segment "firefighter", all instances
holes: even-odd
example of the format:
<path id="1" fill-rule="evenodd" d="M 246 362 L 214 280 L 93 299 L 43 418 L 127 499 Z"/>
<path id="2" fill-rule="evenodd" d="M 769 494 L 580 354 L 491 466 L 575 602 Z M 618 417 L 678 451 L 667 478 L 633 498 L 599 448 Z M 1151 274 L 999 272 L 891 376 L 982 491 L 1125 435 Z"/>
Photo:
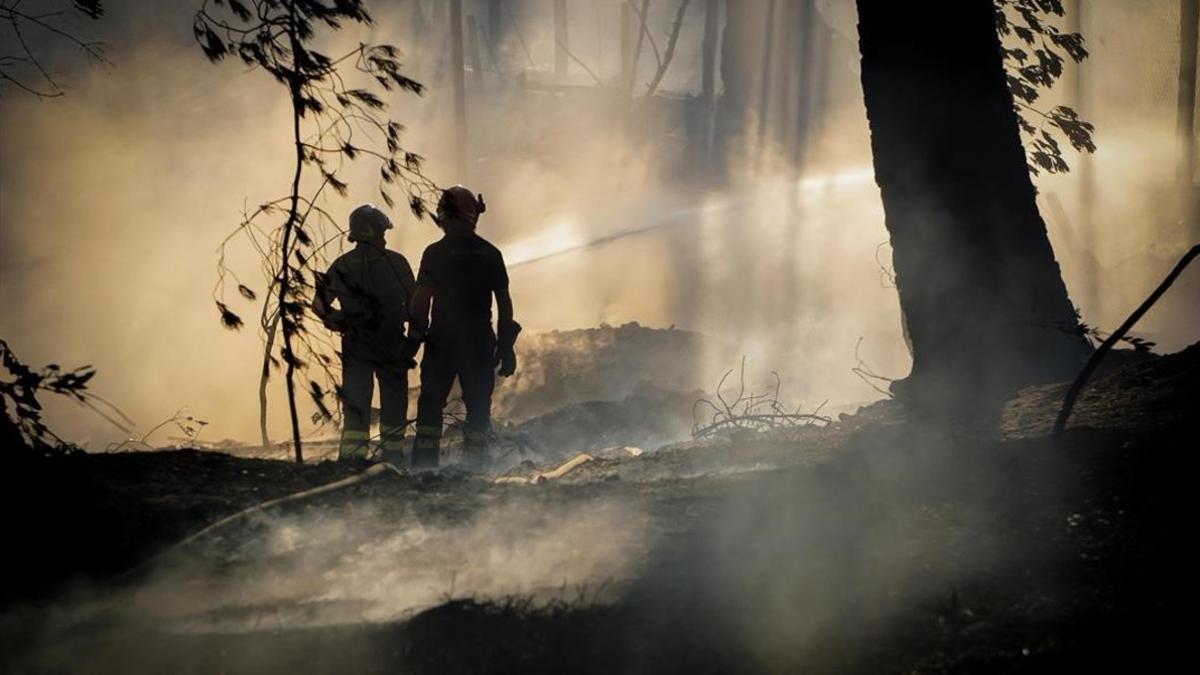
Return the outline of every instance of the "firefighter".
<path id="1" fill-rule="evenodd" d="M 380 382 L 380 449 L 383 462 L 402 463 L 408 403 L 408 369 L 415 367 L 413 358 L 420 344 L 406 337 L 405 328 L 415 284 L 411 267 L 403 255 L 385 248 L 386 230 L 393 228 L 389 218 L 373 204 L 364 204 L 354 210 L 349 217 L 348 239 L 356 246 L 335 260 L 326 274 L 317 276 L 313 310 L 329 328 L 342 335 L 342 381 L 341 400 L 344 422 L 338 459 L 367 458 L 369 454 L 371 404 L 375 379 Z"/>
<path id="2" fill-rule="evenodd" d="M 413 467 L 437 467 L 439 460 L 443 410 L 456 378 L 459 384 L 466 409 L 464 436 L 464 462 L 473 469 L 485 469 L 489 461 L 487 443 L 491 428 L 490 409 L 496 374 L 510 376 L 516 370 L 515 343 L 520 327 L 513 319 L 513 307 L 508 288 L 508 277 L 500 250 L 475 233 L 478 217 L 486 210 L 484 200 L 458 184 L 443 191 L 433 220 L 443 231 L 443 237 L 425 249 L 420 262 L 413 305 L 412 324 L 418 338 L 424 333 L 424 351 L 421 363 L 416 433 L 412 454 Z M 493 333 L 491 313 L 493 295 L 497 306 L 497 330 Z M 425 330 L 432 304 L 432 319 Z"/>

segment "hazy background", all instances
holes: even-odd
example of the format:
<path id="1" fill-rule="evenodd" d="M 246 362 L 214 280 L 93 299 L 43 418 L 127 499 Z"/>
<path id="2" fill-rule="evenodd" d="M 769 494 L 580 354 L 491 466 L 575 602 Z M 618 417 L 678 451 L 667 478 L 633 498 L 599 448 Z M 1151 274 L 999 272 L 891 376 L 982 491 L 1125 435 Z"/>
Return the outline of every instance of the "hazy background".
<path id="1" fill-rule="evenodd" d="M 377 25 L 345 28 L 336 43 L 389 42 L 402 48 L 412 76 L 430 86 L 426 97 L 390 96 L 391 116 L 407 125 L 406 145 L 429 158 L 428 174 L 440 184 L 463 182 L 484 193 L 490 206 L 479 230 L 507 254 L 518 318 L 532 331 L 632 322 L 698 330 L 746 355 L 752 372 L 780 371 L 792 402 L 851 404 L 878 396 L 851 373 L 860 336 L 862 357 L 883 374 L 902 377 L 908 368 L 896 297 L 880 270 L 889 257 L 858 80 L 853 2 L 820 1 L 822 105 L 811 121 L 803 174 L 782 162 L 790 148 L 753 146 L 750 136 L 723 129 L 720 181 L 700 180 L 679 167 L 695 166 L 685 136 L 687 101 L 699 92 L 704 2 L 693 1 L 650 123 L 631 130 L 584 69 L 572 62 L 567 79 L 555 79 L 551 0 L 508 0 L 494 56 L 485 52 L 480 84 L 468 73 L 470 173 L 466 178 L 451 173 L 447 40 L 432 26 L 414 34 L 412 2 L 368 3 Z M 199 2 L 140 3 L 109 1 L 104 19 L 80 28 L 108 45 L 112 68 L 93 67 L 68 47 L 50 46 L 46 62 L 67 88 L 65 97 L 41 100 L 7 87 L 0 94 L 0 332 L 27 363 L 94 364 L 100 371 L 93 388 L 137 420 L 140 434 L 183 406 L 211 423 L 203 439 L 255 439 L 260 348 L 252 327 L 233 334 L 220 327 L 212 301 L 217 245 L 239 220 L 242 208 L 285 194 L 290 176 L 289 111 L 285 94 L 269 77 L 232 62 L 210 65 L 191 37 L 191 18 Z M 1097 128 L 1090 201 L 1081 197 L 1081 172 L 1039 180 L 1043 210 L 1073 299 L 1089 324 L 1112 328 L 1138 303 L 1190 242 L 1177 221 L 1175 105 L 1178 50 L 1177 1 L 1088 2 L 1082 29 L 1093 57 L 1081 66 L 1081 90 L 1067 77 L 1049 100 L 1073 103 Z M 570 2 L 571 50 L 609 85 L 618 77 L 617 0 Z M 1137 330 L 1168 352 L 1195 341 L 1195 274 L 1149 315 Z M 98 450 L 121 433 L 71 406 L 50 401 L 52 426 L 64 436 Z M 388 246 L 416 261 L 438 230 L 398 208 Z M 350 197 L 325 204 L 339 218 L 363 201 L 378 201 L 375 167 L 366 160 L 349 172 Z M 649 27 L 663 47 L 676 3 L 652 2 Z M 730 364 L 714 356 L 695 365 L 712 383 Z M 647 44 L 634 92 L 642 94 L 655 66 Z M 273 433 L 284 433 L 282 387 L 273 388 Z M 245 279 L 258 279 L 252 257 L 232 260 Z M 486 3 L 464 0 L 464 13 L 484 17 Z M 440 22 L 438 3 L 425 2 L 426 20 Z M 244 317 L 257 316 L 248 303 L 234 302 Z"/>

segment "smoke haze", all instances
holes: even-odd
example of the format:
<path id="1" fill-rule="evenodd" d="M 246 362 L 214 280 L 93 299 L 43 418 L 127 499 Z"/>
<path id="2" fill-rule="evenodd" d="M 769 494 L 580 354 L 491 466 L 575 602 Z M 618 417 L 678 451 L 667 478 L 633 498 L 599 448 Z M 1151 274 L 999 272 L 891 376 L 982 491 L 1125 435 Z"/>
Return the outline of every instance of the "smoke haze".
<path id="1" fill-rule="evenodd" d="M 730 350 L 746 355 L 751 372 L 779 371 L 791 396 L 808 404 L 850 405 L 878 397 L 850 372 L 860 336 L 862 357 L 879 373 L 902 377 L 909 368 L 895 292 L 887 282 L 888 250 L 858 80 L 853 10 L 845 3 L 820 3 L 824 104 L 810 124 L 802 173 L 786 165 L 791 149 L 768 144 L 754 153 L 753 125 L 744 130 L 719 129 L 723 180 L 715 186 L 679 172 L 697 163 L 678 130 L 694 123 L 686 104 L 699 90 L 703 3 L 691 3 L 676 54 L 659 90 L 668 94 L 645 129 L 629 129 L 620 107 L 591 87 L 593 78 L 574 62 L 565 83 L 552 83 L 554 41 L 549 3 L 510 2 L 493 57 L 486 53 L 481 87 L 468 80 L 470 176 L 452 174 L 448 63 L 435 25 L 419 42 L 411 2 L 373 8 L 375 27 L 345 29 L 330 48 L 380 40 L 400 45 L 414 77 L 431 88 L 426 97 L 391 96 L 391 116 L 407 126 L 406 146 L 428 157 L 427 173 L 440 184 L 464 182 L 485 195 L 490 206 L 479 231 L 507 253 L 518 317 L 531 332 L 629 322 L 699 330 L 723 345 L 695 364 L 699 379 L 716 383 Z M 182 406 L 209 422 L 204 440 L 256 438 L 260 347 L 250 327 L 235 335 L 221 329 L 212 304 L 216 248 L 247 208 L 286 192 L 290 156 L 288 102 L 271 78 L 231 62 L 211 66 L 190 37 L 193 3 L 111 2 L 102 21 L 81 27 L 108 43 L 112 68 L 89 67 L 66 47 L 55 47 L 48 60 L 69 88 L 63 98 L 40 100 L 5 89 L 0 105 L 0 278 L 7 304 L 0 331 L 27 363 L 94 364 L 100 372 L 93 388 L 136 419 L 138 436 Z M 1042 206 L 1073 298 L 1089 324 L 1112 328 L 1131 309 L 1188 240 L 1170 219 L 1174 142 L 1173 4 L 1105 3 L 1083 28 L 1093 57 L 1082 66 L 1089 94 L 1080 112 L 1097 123 L 1090 225 L 1082 225 L 1078 173 L 1041 179 Z M 574 3 L 569 26 L 574 54 L 608 84 L 618 78 L 620 57 L 615 34 L 619 2 Z M 1198 295 L 1194 282 L 1149 315 L 1138 330 L 1169 351 L 1195 340 L 1185 309 Z M 122 434 L 71 406 L 50 400 L 51 427 L 96 451 Z M 414 263 L 438 232 L 400 209 L 388 244 Z M 362 160 L 345 174 L 351 193 L 325 205 L 338 218 L 363 201 L 379 202 L 373 165 Z M 254 288 L 263 288 L 254 259 L 244 250 L 229 262 Z M 655 2 L 649 21 L 657 35 L 667 31 L 675 7 Z M 272 434 L 285 432 L 281 386 L 272 389 Z M 656 65 L 648 47 L 642 55 L 636 90 L 642 92 Z M 465 2 L 466 12 L 484 16 L 484 3 Z M 437 8 L 425 3 L 426 21 L 440 20 Z M 1129 44 L 1160 43 L 1156 51 L 1129 48 Z"/>

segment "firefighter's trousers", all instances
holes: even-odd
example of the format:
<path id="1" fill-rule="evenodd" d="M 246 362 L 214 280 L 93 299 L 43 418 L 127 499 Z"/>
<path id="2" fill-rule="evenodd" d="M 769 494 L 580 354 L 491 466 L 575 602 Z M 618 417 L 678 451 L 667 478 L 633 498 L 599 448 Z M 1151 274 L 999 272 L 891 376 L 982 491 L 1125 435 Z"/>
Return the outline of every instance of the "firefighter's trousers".
<path id="1" fill-rule="evenodd" d="M 421 363 L 421 382 L 412 463 L 414 467 L 434 467 L 438 465 L 443 426 L 443 411 L 456 378 L 459 383 L 466 412 L 464 432 L 464 458 L 468 463 L 483 464 L 487 458 L 487 445 L 491 427 L 490 405 L 495 383 L 494 358 L 496 339 L 489 323 L 458 330 L 432 332 L 426 342 Z"/>
<path id="2" fill-rule="evenodd" d="M 358 348 L 348 341 L 343 341 L 343 356 L 342 407 L 344 424 L 339 451 L 340 460 L 355 457 L 366 458 L 369 454 L 371 407 L 375 379 L 379 380 L 380 394 L 380 440 L 379 447 L 385 461 L 401 461 L 407 422 L 408 393 L 407 372 L 403 365 L 383 361 L 375 355 L 374 350 Z"/>

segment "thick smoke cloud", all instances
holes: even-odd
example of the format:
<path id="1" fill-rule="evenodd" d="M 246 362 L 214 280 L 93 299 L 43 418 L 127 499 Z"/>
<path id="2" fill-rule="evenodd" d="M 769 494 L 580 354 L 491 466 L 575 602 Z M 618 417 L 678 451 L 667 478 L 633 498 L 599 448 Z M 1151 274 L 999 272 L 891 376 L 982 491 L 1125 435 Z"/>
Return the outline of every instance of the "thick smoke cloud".
<path id="1" fill-rule="evenodd" d="M 330 47 L 382 40 L 400 44 L 415 76 L 431 87 L 425 98 L 392 97 L 393 116 L 408 125 L 407 146 L 429 158 L 428 174 L 439 183 L 467 182 L 487 196 L 490 207 L 480 231 L 508 253 L 519 319 L 532 331 L 636 322 L 704 331 L 722 346 L 694 367 L 715 385 L 731 351 L 746 354 L 750 372 L 779 371 L 791 396 L 808 404 L 851 405 L 878 396 L 850 373 L 860 336 L 862 357 L 880 373 L 902 377 L 908 366 L 895 293 L 886 283 L 887 235 L 875 186 L 854 53 L 852 16 L 819 2 L 819 15 L 830 25 L 827 110 L 801 176 L 782 166 L 787 148 L 768 148 L 754 166 L 731 165 L 727 185 L 699 190 L 674 175 L 683 148 L 671 129 L 685 120 L 667 104 L 648 129 L 628 129 L 622 109 L 598 90 L 567 95 L 517 72 L 531 65 L 545 73 L 553 67 L 553 34 L 548 4 L 521 2 L 504 18 L 494 60 L 486 53 L 482 88 L 468 78 L 471 174 L 465 179 L 449 171 L 450 85 L 439 32 L 428 23 L 423 44 L 414 43 L 412 3 L 376 8 L 373 28 L 345 30 Z M 220 329 L 212 303 L 216 247 L 247 207 L 285 192 L 288 170 L 288 102 L 269 77 L 231 63 L 211 66 L 190 39 L 191 3 L 115 3 L 90 30 L 109 44 L 112 68 L 91 68 L 62 47 L 49 59 L 69 89 L 65 97 L 43 101 L 6 92 L 0 104 L 0 282 L 6 302 L 0 330 L 27 361 L 97 365 L 96 389 L 136 419 L 140 434 L 182 406 L 211 423 L 203 438 L 256 438 L 258 343 L 248 330 L 236 336 Z M 1090 324 L 1112 326 L 1182 239 L 1167 222 L 1158 233 L 1128 224 L 1164 220 L 1162 156 L 1173 153 L 1169 49 L 1155 55 L 1153 78 L 1139 73 L 1147 64 L 1122 61 L 1117 23 L 1144 33 L 1160 30 L 1166 8 L 1137 19 L 1132 4 L 1099 10 L 1090 45 L 1097 65 L 1090 114 L 1099 125 L 1093 233 L 1080 233 L 1073 176 L 1043 180 L 1042 199 L 1057 198 L 1069 224 L 1043 204 L 1071 292 Z M 608 83 L 618 75 L 617 3 L 573 3 L 570 31 L 574 53 Z M 691 3 L 673 64 L 659 91 L 687 95 L 699 90 L 703 3 Z M 73 407 L 51 401 L 51 421 L 64 435 L 99 450 L 120 433 Z M 414 261 L 437 234 L 433 226 L 399 211 L 389 245 Z M 379 201 L 373 167 L 365 162 L 347 173 L 351 195 L 326 204 L 337 217 L 362 201 Z M 1170 350 L 1190 340 L 1178 310 L 1167 308 L 1148 317 L 1142 331 Z M 272 428 L 278 437 L 286 428 L 281 389 L 272 391 Z M 1161 82 L 1126 103 L 1118 89 L 1130 80 Z M 673 8 L 655 2 L 650 23 L 666 31 Z M 255 261 L 248 255 L 230 262 L 248 279 L 258 279 Z M 590 87 L 592 77 L 572 63 L 568 82 Z M 655 64 L 647 48 L 638 80 L 649 79 Z M 484 4 L 465 3 L 483 22 Z M 432 4 L 425 4 L 428 22 L 439 18 Z"/>

